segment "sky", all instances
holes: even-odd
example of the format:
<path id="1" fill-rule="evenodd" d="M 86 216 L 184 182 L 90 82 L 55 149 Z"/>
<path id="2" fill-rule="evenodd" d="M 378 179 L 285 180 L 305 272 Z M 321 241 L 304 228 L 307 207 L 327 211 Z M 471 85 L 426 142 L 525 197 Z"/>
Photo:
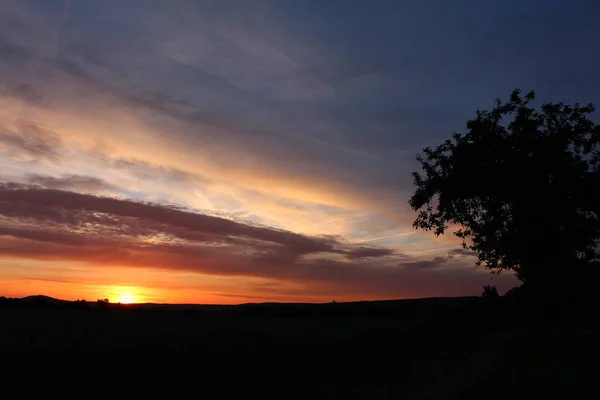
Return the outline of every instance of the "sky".
<path id="1" fill-rule="evenodd" d="M 15 297 L 40 294 L 66 299 L 177 303 L 316 302 L 478 295 L 485 284 L 495 284 L 501 293 L 519 283 L 510 273 L 494 276 L 474 266 L 474 253 L 461 249 L 459 238 L 412 229 L 415 212 L 406 204 L 414 188 L 410 173 L 419 169 L 415 154 L 463 130 L 478 108 L 492 108 L 496 97 L 507 98 L 513 89 L 534 90 L 543 101 L 600 102 L 599 5 L 594 1 L 449 1 L 257 0 L 200 1 L 142 0 L 0 0 L 0 295 Z"/>

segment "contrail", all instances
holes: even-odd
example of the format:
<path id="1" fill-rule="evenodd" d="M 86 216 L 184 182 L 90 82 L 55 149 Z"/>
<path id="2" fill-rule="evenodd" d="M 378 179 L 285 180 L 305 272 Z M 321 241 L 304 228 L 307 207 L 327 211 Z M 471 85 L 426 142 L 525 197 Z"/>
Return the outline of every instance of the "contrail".
<path id="1" fill-rule="evenodd" d="M 447 250 L 455 249 L 458 246 L 454 245 L 456 246 L 444 247 L 439 247 L 426 249 L 417 251 L 405 252 L 404 253 L 404 254 L 409 255 L 427 253 L 436 251 Z"/>
<path id="2" fill-rule="evenodd" d="M 403 232 L 395 234 L 388 235 L 379 237 L 356 241 L 351 242 L 352 244 L 356 244 L 369 242 L 388 238 L 400 236 L 405 236 L 414 234 L 415 232 L 410 231 L 408 232 Z"/>

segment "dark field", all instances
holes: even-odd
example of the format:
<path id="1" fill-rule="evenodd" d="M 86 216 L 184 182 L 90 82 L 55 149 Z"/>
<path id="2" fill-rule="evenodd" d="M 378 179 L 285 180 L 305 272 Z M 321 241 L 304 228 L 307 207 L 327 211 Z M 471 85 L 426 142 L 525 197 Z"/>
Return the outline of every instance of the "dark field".
<path id="1" fill-rule="evenodd" d="M 600 337 L 592 328 L 532 325 L 530 316 L 500 299 L 493 301 L 476 298 L 463 298 L 313 305 L 281 305 L 273 304 L 220 307 L 192 307 L 188 308 L 139 306 L 77 307 L 72 303 L 41 304 L 20 302 L 0 305 L 0 336 L 1 382 L 3 387 L 39 388 L 51 384 L 83 385 L 103 388 L 127 385 L 141 391 L 192 386 L 203 398 L 311 398 L 376 399 L 385 398 L 426 399 L 535 398 L 552 395 L 584 398 L 599 373 Z"/>

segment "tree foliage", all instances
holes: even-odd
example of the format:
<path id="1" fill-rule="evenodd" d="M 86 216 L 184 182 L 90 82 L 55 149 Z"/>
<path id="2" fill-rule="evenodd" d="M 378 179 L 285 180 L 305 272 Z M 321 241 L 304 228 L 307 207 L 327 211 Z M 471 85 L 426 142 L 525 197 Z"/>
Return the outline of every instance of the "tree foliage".
<path id="1" fill-rule="evenodd" d="M 538 111 L 532 105 L 535 99 L 534 91 L 522 96 L 520 90 L 515 90 L 506 103 L 499 99 L 491 111 L 478 110 L 475 118 L 467 122 L 467 133 L 454 133 L 451 139 L 434 148 L 428 147 L 417 158 L 424 172 L 413 172 L 415 191 L 409 202 L 412 209 L 419 212 L 413 227 L 434 231 L 436 235 L 442 234 L 450 227 L 456 226 L 455 235 L 462 239 L 462 246 L 478 253 L 477 265 L 483 265 L 493 272 L 512 269 L 522 281 L 539 282 L 560 278 L 566 266 L 581 274 L 598 269 L 600 249 L 600 197 L 600 127 L 588 118 L 595 111 L 592 103 L 584 106 L 559 103 L 543 103 Z"/>

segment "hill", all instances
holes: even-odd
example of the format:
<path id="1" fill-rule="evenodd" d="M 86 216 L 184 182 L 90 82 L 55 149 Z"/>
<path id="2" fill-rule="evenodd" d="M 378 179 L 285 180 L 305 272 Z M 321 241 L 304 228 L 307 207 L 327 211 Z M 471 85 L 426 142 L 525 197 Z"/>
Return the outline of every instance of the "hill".
<path id="1" fill-rule="evenodd" d="M 19 300 L 26 303 L 44 303 L 53 304 L 57 305 L 70 303 L 70 301 L 58 299 L 51 297 L 43 295 L 33 295 L 18 299 Z"/>

